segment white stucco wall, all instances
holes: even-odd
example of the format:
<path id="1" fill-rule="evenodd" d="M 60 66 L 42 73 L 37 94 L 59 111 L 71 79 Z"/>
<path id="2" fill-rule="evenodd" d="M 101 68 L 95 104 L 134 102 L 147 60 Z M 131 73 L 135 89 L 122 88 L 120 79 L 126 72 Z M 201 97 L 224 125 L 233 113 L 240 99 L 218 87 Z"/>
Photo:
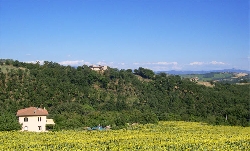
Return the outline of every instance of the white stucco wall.
<path id="1" fill-rule="evenodd" d="M 19 117 L 19 123 L 22 124 L 22 130 L 25 131 L 23 130 L 32 131 L 39 132 L 47 130 L 46 129 L 46 116 L 22 116 L 24 117 Z M 28 122 L 24 122 L 24 118 L 26 117 L 28 118 Z M 38 117 L 41 117 L 41 121 L 38 121 Z M 41 126 L 41 130 L 39 130 L 39 126 Z M 27 129 L 25 128 L 27 125 Z"/>
<path id="2" fill-rule="evenodd" d="M 106 70 L 107 70 L 107 66 L 91 66 L 90 68 L 95 71 Z"/>
<path id="3" fill-rule="evenodd" d="M 107 70 L 107 66 L 105 66 L 104 65 L 103 70 Z"/>

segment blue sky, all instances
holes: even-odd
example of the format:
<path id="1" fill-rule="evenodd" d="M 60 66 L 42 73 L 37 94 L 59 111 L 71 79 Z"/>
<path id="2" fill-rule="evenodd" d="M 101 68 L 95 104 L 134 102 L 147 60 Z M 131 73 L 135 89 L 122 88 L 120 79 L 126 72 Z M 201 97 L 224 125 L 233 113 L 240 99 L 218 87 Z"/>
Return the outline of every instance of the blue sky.
<path id="1" fill-rule="evenodd" d="M 120 0 L 27 0 L 23 1 L 17 0 L 0 0 L 0 58 L 5 58 L 17 60 L 25 62 L 46 61 L 51 61 L 59 63 L 63 65 L 71 65 L 76 66 L 85 64 L 88 65 L 107 65 L 113 68 L 124 69 L 136 69 L 139 67 L 149 68 L 155 71 L 182 70 L 203 70 L 226 69 L 233 68 L 250 70 L 249 65 L 250 56 L 249 47 L 249 0 L 128 0 L 124 1 Z"/>

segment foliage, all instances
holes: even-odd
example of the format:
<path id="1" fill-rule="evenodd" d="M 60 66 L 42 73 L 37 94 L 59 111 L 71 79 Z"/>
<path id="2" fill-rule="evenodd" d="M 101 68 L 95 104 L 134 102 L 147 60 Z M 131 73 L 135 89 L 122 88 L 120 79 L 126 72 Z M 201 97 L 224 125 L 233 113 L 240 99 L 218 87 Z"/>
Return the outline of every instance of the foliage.
<path id="1" fill-rule="evenodd" d="M 151 124 L 130 126 L 128 129 L 113 130 L 105 131 L 65 131 L 41 133 L 23 132 L 0 132 L 0 150 L 109 150 L 113 151 L 124 150 L 191 150 L 250 150 L 250 144 L 249 127 L 246 128 L 242 127 L 220 126 L 209 126 L 203 123 L 187 122 L 180 121 L 176 122 L 159 122 L 159 124 Z"/>
<path id="2" fill-rule="evenodd" d="M 152 70 L 143 68 L 141 67 L 140 66 L 138 70 L 136 69 L 134 70 L 135 74 L 139 75 L 144 78 L 151 79 L 154 77 L 154 72 Z"/>
<path id="3" fill-rule="evenodd" d="M 6 113 L 1 113 L 0 120 L 0 131 L 6 131 L 19 130 L 21 129 L 21 125 L 19 124 L 17 119 L 15 115 L 14 114 L 5 112 Z"/>
<path id="4" fill-rule="evenodd" d="M 134 74 L 131 69 L 125 70 L 120 70 L 113 68 L 100 72 L 93 71 L 86 65 L 77 67 L 65 66 L 53 62 L 45 61 L 43 65 L 39 64 L 25 63 L 13 60 L 0 66 L 0 111 L 7 112 L 15 114 L 19 109 L 32 106 L 37 107 L 46 107 L 49 113 L 49 118 L 53 118 L 56 124 L 55 129 L 78 129 L 87 126 L 95 126 L 99 124 L 104 126 L 109 125 L 118 128 L 122 128 L 128 123 L 156 123 L 162 120 L 172 120 L 201 121 L 216 125 L 234 125 L 249 126 L 249 85 L 242 85 L 215 83 L 215 86 L 211 88 L 196 84 L 188 79 L 183 79 L 179 76 L 173 75 L 167 75 L 163 73 L 158 74 L 154 74 L 152 70 L 142 68 L 136 69 Z"/>

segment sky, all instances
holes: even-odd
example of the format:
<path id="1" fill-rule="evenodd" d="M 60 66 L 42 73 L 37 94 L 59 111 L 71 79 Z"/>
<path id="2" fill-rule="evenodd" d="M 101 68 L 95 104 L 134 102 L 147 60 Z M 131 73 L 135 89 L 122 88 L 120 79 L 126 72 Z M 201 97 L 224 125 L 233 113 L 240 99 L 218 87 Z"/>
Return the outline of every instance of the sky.
<path id="1" fill-rule="evenodd" d="M 11 59 L 24 62 L 49 61 L 56 62 L 62 65 L 82 66 L 83 65 L 106 65 L 112 68 L 125 69 L 137 69 L 141 67 L 150 69 L 154 71 L 185 70 L 190 70 L 194 71 L 201 70 L 239 69 L 250 70 L 249 29 L 249 10 L 250 2 L 247 0 L 124 0 L 27 0 L 23 1 L 17 0 L 0 0 L 0 58 L 5 59 Z"/>

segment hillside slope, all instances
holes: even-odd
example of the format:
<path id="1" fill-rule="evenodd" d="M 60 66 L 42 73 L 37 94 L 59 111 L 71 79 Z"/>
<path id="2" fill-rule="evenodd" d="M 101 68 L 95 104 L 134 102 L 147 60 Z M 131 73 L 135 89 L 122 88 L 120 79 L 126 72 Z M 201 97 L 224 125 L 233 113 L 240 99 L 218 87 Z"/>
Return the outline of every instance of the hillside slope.
<path id="1" fill-rule="evenodd" d="M 55 120 L 57 129 L 73 129 L 87 126 L 104 125 L 111 125 L 118 128 L 123 126 L 127 123 L 155 123 L 161 120 L 172 120 L 201 121 L 213 124 L 238 125 L 249 126 L 249 85 L 237 85 L 216 83 L 214 87 L 208 87 L 194 83 L 187 79 L 183 79 L 179 76 L 168 76 L 164 73 L 154 74 L 154 72 L 148 69 L 140 68 L 132 72 L 132 70 L 121 70 L 110 68 L 100 73 L 92 70 L 87 66 L 80 66 L 76 68 L 68 66 L 62 66 L 56 63 L 45 61 L 43 65 L 26 63 L 15 61 L 9 61 L 7 67 L 5 62 L 5 64 L 0 65 L 0 113 L 11 113 L 15 114 L 18 109 L 31 106 L 40 107 L 45 107 L 49 112 L 49 116 Z"/>

